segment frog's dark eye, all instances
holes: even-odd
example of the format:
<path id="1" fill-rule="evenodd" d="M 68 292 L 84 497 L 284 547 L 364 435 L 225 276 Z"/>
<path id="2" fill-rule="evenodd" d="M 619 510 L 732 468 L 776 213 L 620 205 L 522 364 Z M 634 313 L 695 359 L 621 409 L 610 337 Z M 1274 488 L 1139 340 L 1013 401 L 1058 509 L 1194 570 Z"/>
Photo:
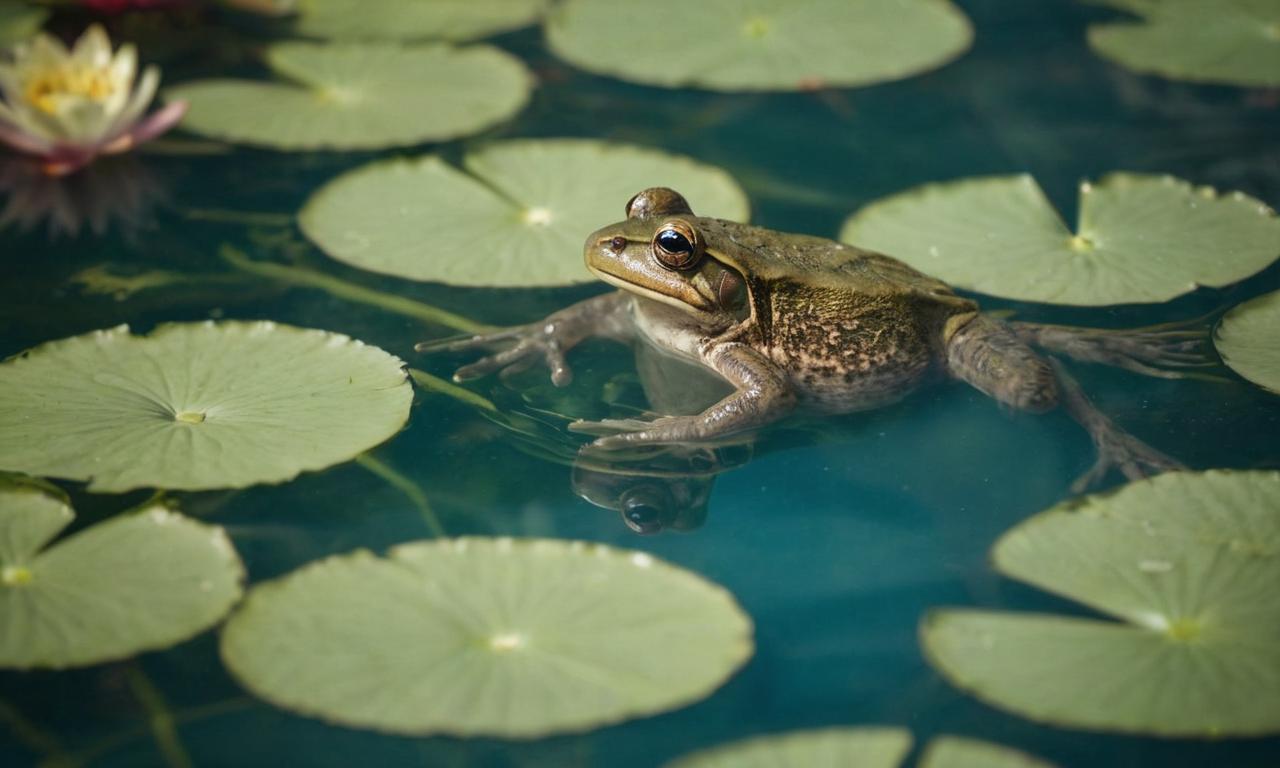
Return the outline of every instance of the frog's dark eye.
<path id="1" fill-rule="evenodd" d="M 641 486 L 628 491 L 621 497 L 621 513 L 624 523 L 634 532 L 647 535 L 658 533 L 671 518 L 671 497 L 660 488 L 651 486 Z"/>
<path id="2" fill-rule="evenodd" d="M 663 225 L 653 238 L 653 252 L 655 257 L 663 267 L 673 270 L 689 269 L 697 263 L 702 254 L 701 242 L 695 230 L 684 221 L 674 221 Z"/>

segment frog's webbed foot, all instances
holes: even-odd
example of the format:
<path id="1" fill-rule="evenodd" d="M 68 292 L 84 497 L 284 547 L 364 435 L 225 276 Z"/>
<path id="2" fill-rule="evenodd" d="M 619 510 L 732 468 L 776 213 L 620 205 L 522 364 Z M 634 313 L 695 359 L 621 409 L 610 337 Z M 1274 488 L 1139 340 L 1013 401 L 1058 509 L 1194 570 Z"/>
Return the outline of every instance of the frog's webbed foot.
<path id="1" fill-rule="evenodd" d="M 1082 328 L 1012 321 L 1008 327 L 1024 342 L 1078 361 L 1103 364 L 1121 368 L 1152 377 L 1169 378 L 1182 378 L 1194 375 L 1186 369 L 1215 366 L 1218 362 L 1211 350 L 1210 335 L 1207 327 L 1197 327 L 1192 323 L 1114 330 Z"/>
<path id="2" fill-rule="evenodd" d="M 1091 468 L 1074 481 L 1071 488 L 1074 493 L 1079 493 L 1099 484 L 1111 470 L 1117 470 L 1129 480 L 1135 480 L 1161 472 L 1185 469 L 1184 465 L 1159 451 L 1122 429 L 1096 408 L 1061 364 L 1053 362 L 1058 379 L 1063 404 L 1071 416 L 1087 430 L 1095 446 L 1097 457 Z"/>
<path id="3" fill-rule="evenodd" d="M 454 380 L 460 382 L 479 378 L 498 371 L 505 377 L 523 372 L 542 359 L 550 371 L 552 382 L 557 386 L 565 386 L 572 381 L 572 371 L 564 358 L 564 348 L 551 323 L 536 323 L 506 329 L 493 333 L 419 343 L 414 350 L 423 353 L 487 350 L 506 344 L 506 348 L 485 356 L 474 362 L 457 369 L 453 375 Z"/>
<path id="4" fill-rule="evenodd" d="M 454 374 L 455 381 L 465 381 L 497 372 L 506 377 L 526 370 L 541 360 L 550 370 L 552 382 L 557 386 L 566 386 L 572 381 L 572 371 L 565 359 L 565 352 L 592 335 L 624 340 L 631 332 L 626 310 L 627 297 L 620 290 L 580 302 L 550 315 L 542 321 L 500 330 L 492 333 L 422 342 L 414 347 L 416 351 L 424 353 L 500 349 L 472 363 L 459 368 Z"/>
<path id="5" fill-rule="evenodd" d="M 569 424 L 570 431 L 599 436 L 588 445 L 589 450 L 614 451 L 631 447 L 702 442 L 713 436 L 704 428 L 702 416 L 664 416 L 652 420 L 634 419 L 606 419 L 598 421 L 580 421 Z"/>

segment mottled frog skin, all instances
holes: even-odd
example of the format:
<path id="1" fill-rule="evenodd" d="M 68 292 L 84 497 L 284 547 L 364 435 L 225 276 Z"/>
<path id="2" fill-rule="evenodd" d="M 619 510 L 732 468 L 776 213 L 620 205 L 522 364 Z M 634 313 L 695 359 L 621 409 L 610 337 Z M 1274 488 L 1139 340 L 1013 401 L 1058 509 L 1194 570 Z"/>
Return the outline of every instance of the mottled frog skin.
<path id="1" fill-rule="evenodd" d="M 1085 360 L 1116 365 L 1152 375 L 1178 375 L 1151 365 L 1181 365 L 1200 360 L 1194 351 L 1204 333 L 1102 331 L 1002 321 L 981 313 L 976 302 L 955 294 L 950 287 L 888 256 L 825 239 L 694 215 L 684 198 L 669 188 L 652 188 L 638 193 L 626 206 L 627 219 L 592 232 L 585 242 L 585 263 L 596 276 L 620 290 L 577 303 L 536 323 L 492 334 L 420 345 L 420 350 L 485 348 L 500 343 L 509 346 L 457 371 L 458 381 L 503 369 L 522 370 L 539 358 L 545 361 L 557 386 L 568 384 L 572 376 L 563 353 L 590 335 L 628 341 L 638 337 L 717 372 L 735 391 L 699 414 L 577 423 L 572 428 L 601 435 L 590 446 L 603 451 L 632 445 L 708 442 L 760 427 L 800 408 L 828 414 L 876 408 L 897 401 L 933 378 L 958 378 L 1012 408 L 1042 413 L 1061 405 L 1090 432 L 1099 451 L 1098 461 L 1077 486 L 1093 484 L 1114 466 L 1131 478 L 1180 465 L 1117 427 L 1091 405 L 1061 366 L 1038 354 L 1034 346 Z"/>

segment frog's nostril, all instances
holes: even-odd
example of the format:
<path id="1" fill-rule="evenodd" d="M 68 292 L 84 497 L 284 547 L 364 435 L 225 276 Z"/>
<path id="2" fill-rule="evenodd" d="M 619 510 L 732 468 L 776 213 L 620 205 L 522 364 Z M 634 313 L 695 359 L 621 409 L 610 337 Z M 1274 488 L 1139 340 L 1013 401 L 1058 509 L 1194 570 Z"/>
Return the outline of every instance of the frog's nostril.
<path id="1" fill-rule="evenodd" d="M 610 250 L 616 253 L 622 252 L 625 248 L 627 242 L 625 238 L 620 236 L 616 236 L 610 240 L 608 246 Z"/>

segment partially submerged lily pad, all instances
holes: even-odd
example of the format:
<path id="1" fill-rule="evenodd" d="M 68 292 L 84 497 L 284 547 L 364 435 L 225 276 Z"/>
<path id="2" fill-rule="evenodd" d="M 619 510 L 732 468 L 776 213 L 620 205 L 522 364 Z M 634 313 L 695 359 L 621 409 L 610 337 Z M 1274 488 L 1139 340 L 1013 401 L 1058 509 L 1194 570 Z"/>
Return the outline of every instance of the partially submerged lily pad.
<path id="1" fill-rule="evenodd" d="M 900 768 L 911 748 L 913 738 L 906 729 L 890 727 L 834 727 L 753 738 L 693 753 L 667 764 L 670 768 Z M 949 736 L 940 736 L 931 742 L 918 764 L 919 768 L 1053 768 L 1049 764 L 1015 750 L 986 742 Z"/>
<path id="2" fill-rule="evenodd" d="M 277 581 L 256 587 L 224 628 L 221 654 L 230 671 L 250 690 L 279 706 L 342 724 L 402 734 L 437 733 L 525 738 L 585 729 L 676 708 L 706 697 L 752 655 L 751 622 L 728 593 L 696 575 L 643 554 L 578 542 L 476 538 L 412 543 L 396 547 L 383 559 L 363 550 L 313 563 Z"/>
<path id="3" fill-rule="evenodd" d="M 44 344 L 0 364 L 0 469 L 86 481 L 92 491 L 120 491 L 146 486 L 191 490 L 245 486 L 291 479 L 301 471 L 320 469 L 350 458 L 392 436 L 407 420 L 412 393 L 400 360 L 379 349 L 341 335 L 262 322 L 165 324 L 147 336 L 131 335 L 126 325 Z"/>
<path id="4" fill-rule="evenodd" d="M 546 7 L 547 0 L 431 0 L 412 2 L 401 0 L 299 0 L 294 27 L 295 32 L 307 37 L 350 40 L 411 40 L 426 39 L 469 40 L 525 26 L 538 18 Z"/>
<path id="5" fill-rule="evenodd" d="M 224 140 L 287 150 L 334 149 L 372 149 L 419 144 L 473 134 L 505 120 L 523 108 L 531 87 L 531 75 L 517 59 L 495 48 L 481 45 L 458 48 L 445 44 L 406 46 L 391 44 L 322 44 L 291 42 L 274 44 L 267 49 L 267 63 L 285 82 L 218 79 L 195 81 L 167 90 L 169 100 L 187 100 L 191 107 L 182 124 L 185 129 Z"/>
<path id="6" fill-rule="evenodd" d="M 156 506 L 99 523 L 49 547 L 43 547 L 73 520 L 73 512 L 62 500 L 31 487 L 0 483 L 0 627 L 0 666 L 21 668 L 78 666 L 102 662 L 176 644 L 215 624 L 240 597 L 243 566 L 223 531 Z"/>
<path id="7" fill-rule="evenodd" d="M 1280 732 L 1280 603 L 1275 596 L 1280 579 L 1280 472 L 1213 472 L 1199 474 L 1176 472 L 1131 484 L 1112 494 L 1070 502 L 1029 519 L 1006 534 L 994 547 L 994 566 L 1005 575 L 1077 601 L 1119 621 L 1042 614 L 950 609 L 932 612 L 921 624 L 922 642 L 930 662 L 953 683 L 993 705 L 1036 720 L 1062 726 L 1172 736 L 1244 736 Z"/>
<path id="8" fill-rule="evenodd" d="M 616 0 L 567 0 L 549 17 L 546 27 L 548 43 L 558 56 L 582 68 L 636 82 L 672 87 L 693 86 L 721 90 L 791 90 L 862 85 L 903 78 L 941 66 L 961 54 L 972 42 L 972 30 L 967 18 L 947 0 L 725 0 L 649 0 L 620 7 Z"/>
<path id="9" fill-rule="evenodd" d="M 1091 26 L 1088 31 L 1089 44 L 1096 52 L 1128 68 L 1173 79 L 1256 87 L 1280 87 L 1280 4 L 1272 0 L 1220 0 L 1216 2 L 1201 0 L 1093 0 L 1134 14 L 1142 20 L 1124 20 Z"/>
<path id="10" fill-rule="evenodd" d="M 1224 362 L 1244 378 L 1273 392 L 1280 394 L 1280 290 L 1258 297 L 1233 308 L 1223 318 L 1215 334 L 1214 343 Z"/>
<path id="11" fill-rule="evenodd" d="M 460 170 L 435 156 L 374 162 L 338 177 L 315 193 L 298 216 L 302 231 L 330 256 L 359 268 L 411 279 L 464 285 L 524 287 L 558 285 L 593 280 L 583 263 L 583 243 L 589 232 L 624 217 L 624 205 L 638 190 L 659 185 L 680 189 L 698 214 L 745 221 L 749 211 L 745 194 L 725 171 L 678 156 L 633 146 L 594 141 L 561 139 L 503 141 L 467 155 Z"/>
<path id="12" fill-rule="evenodd" d="M 1204 286 L 1220 287 L 1247 278 L 1280 257 L 1280 221 L 1265 204 L 1237 192 L 1226 196 L 1167 176 L 1112 174 L 1097 184 L 1081 184 L 1079 226 L 1072 234 L 1031 177 L 1026 175 L 978 178 L 925 186 L 872 203 L 846 221 L 840 236 L 844 241 L 887 253 L 959 288 L 1019 300 L 1086 306 L 1165 301 Z"/>

